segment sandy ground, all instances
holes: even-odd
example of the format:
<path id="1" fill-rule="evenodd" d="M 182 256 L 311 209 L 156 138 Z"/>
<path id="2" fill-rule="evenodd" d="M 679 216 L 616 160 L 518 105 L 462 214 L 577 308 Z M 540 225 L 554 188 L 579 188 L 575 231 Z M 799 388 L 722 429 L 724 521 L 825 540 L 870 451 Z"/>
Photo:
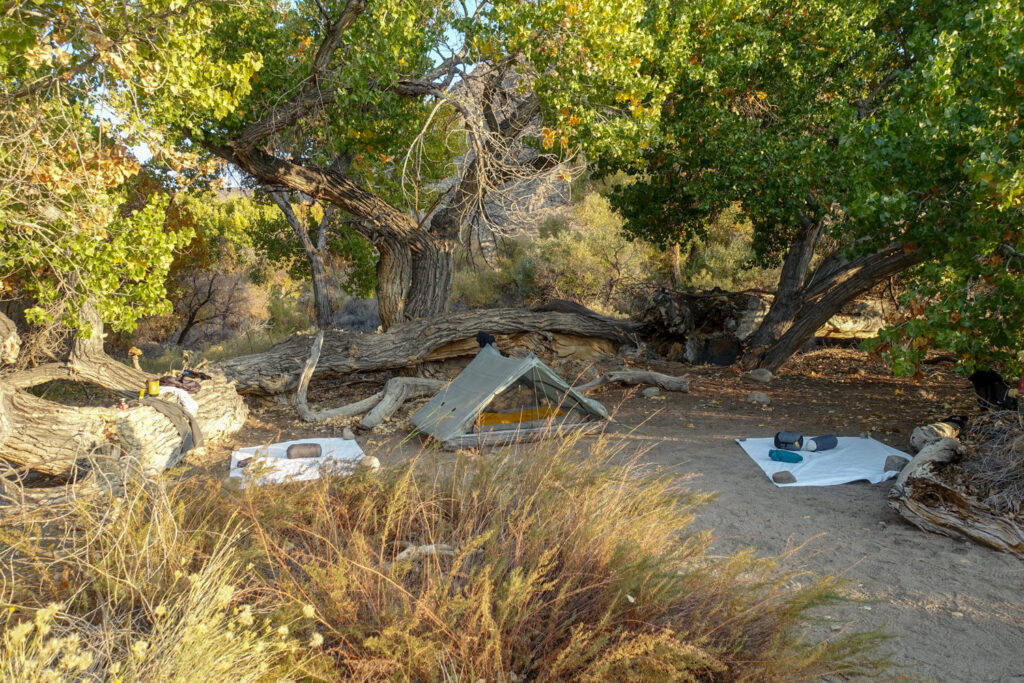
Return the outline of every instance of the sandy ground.
<path id="1" fill-rule="evenodd" d="M 694 379 L 690 393 L 644 398 L 635 391 L 612 389 L 593 395 L 617 412 L 614 430 L 650 465 L 693 479 L 693 487 L 718 493 L 698 517 L 697 525 L 714 530 L 716 551 L 727 553 L 749 546 L 769 556 L 803 545 L 801 565 L 816 572 L 847 576 L 855 602 L 827 609 L 823 620 L 809 625 L 811 635 L 820 638 L 845 629 L 881 629 L 895 637 L 884 646 L 896 664 L 885 680 L 1024 683 L 1024 562 L 984 547 L 917 530 L 889 509 L 885 500 L 892 481 L 873 486 L 863 482 L 831 487 L 776 487 L 732 440 L 738 437 L 769 436 L 782 429 L 814 434 L 856 435 L 869 430 L 875 438 L 906 451 L 912 428 L 955 412 L 976 411 L 970 385 L 952 374 L 947 366 L 930 366 L 921 382 L 891 378 L 879 363 L 856 351 L 830 350 L 802 355 L 767 386 L 742 379 L 730 368 L 689 368 L 667 365 L 652 368 L 677 374 L 687 372 Z M 312 427 L 295 423 L 291 409 L 276 407 L 258 412 L 233 440 L 234 446 L 311 436 L 340 436 L 341 426 Z M 388 462 L 402 457 L 404 430 L 390 434 L 362 434 L 358 437 L 365 450 Z M 766 410 L 744 401 L 751 391 L 767 391 L 773 404 Z M 369 386 L 347 383 L 342 391 L 323 386 L 320 391 L 366 395 Z M 222 463 L 224 450 L 209 454 Z"/>

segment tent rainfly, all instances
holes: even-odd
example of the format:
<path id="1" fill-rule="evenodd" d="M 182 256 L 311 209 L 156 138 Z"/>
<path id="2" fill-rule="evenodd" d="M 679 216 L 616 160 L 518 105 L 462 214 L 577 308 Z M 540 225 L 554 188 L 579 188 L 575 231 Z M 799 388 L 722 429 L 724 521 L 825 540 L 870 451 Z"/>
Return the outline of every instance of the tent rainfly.
<path id="1" fill-rule="evenodd" d="M 487 344 L 461 373 L 413 416 L 411 421 L 418 429 L 442 442 L 443 447 L 450 449 L 478 445 L 499 445 L 542 438 L 550 434 L 580 429 L 595 428 L 598 424 L 595 420 L 608 420 L 608 413 L 601 404 L 580 394 L 532 353 L 523 359 L 504 357 L 493 345 Z"/>

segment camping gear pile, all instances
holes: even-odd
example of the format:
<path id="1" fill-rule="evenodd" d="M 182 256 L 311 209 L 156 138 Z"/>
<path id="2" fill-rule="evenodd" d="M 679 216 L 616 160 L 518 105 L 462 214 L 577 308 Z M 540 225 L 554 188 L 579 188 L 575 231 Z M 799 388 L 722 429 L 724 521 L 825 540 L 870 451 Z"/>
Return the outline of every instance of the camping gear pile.
<path id="1" fill-rule="evenodd" d="M 910 459 L 909 455 L 867 436 L 855 437 L 838 437 L 832 434 L 809 438 L 795 432 L 782 431 L 771 438 L 737 439 L 737 443 L 777 486 L 819 486 L 843 484 L 860 480 L 876 483 L 895 477 Z"/>

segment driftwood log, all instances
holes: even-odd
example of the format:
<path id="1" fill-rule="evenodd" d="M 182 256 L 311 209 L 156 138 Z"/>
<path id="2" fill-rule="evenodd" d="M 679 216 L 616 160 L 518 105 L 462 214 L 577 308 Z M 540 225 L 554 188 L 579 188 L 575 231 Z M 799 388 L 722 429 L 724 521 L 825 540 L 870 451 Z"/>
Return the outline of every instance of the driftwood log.
<path id="1" fill-rule="evenodd" d="M 126 399 L 137 398 L 140 388 L 156 377 L 114 360 L 102 350 L 102 322 L 92 306 L 86 306 L 81 313 L 91 329 L 90 336 L 77 338 L 66 361 L 46 364 L 32 369 L 0 375 L 0 457 L 16 466 L 52 475 L 66 475 L 83 459 L 98 453 L 113 457 L 133 457 L 145 471 L 158 471 L 174 464 L 183 457 L 197 427 L 206 441 L 214 441 L 239 429 L 247 418 L 247 409 L 242 399 L 221 373 L 215 372 L 213 378 L 202 382 L 202 389 L 193 397 L 198 405 L 198 414 L 189 416 L 172 396 L 150 398 L 141 403 L 134 399 L 129 409 L 121 410 L 116 407 L 71 407 L 38 397 L 24 390 L 56 380 L 91 383 L 117 393 Z M 182 433 L 182 425 L 188 426 L 187 433 Z"/>
<path id="2" fill-rule="evenodd" d="M 924 446 L 903 470 L 889 493 L 889 503 L 892 508 L 920 529 L 956 538 L 968 539 L 1024 558 L 1024 527 L 1003 513 L 996 511 L 962 490 L 942 476 L 943 465 L 953 462 L 962 456 L 963 448 L 959 441 L 949 438 L 942 438 Z"/>
<path id="3" fill-rule="evenodd" d="M 618 383 L 630 385 L 649 385 L 658 387 L 666 391 L 679 392 L 689 392 L 690 380 L 688 376 L 673 376 L 651 371 L 623 371 L 609 372 L 594 380 L 585 384 L 574 387 L 578 392 L 586 392 L 601 386 L 614 383 Z"/>
<path id="4" fill-rule="evenodd" d="M 318 360 L 310 378 L 343 376 L 355 372 L 409 368 L 428 361 L 438 361 L 473 355 L 480 349 L 475 339 L 477 332 L 483 330 L 497 336 L 499 347 L 507 348 L 545 344 L 552 355 L 562 357 L 588 350 L 598 353 L 613 353 L 617 345 L 631 340 L 635 324 L 594 315 L 557 311 L 531 311 L 519 309 L 493 309 L 455 312 L 431 320 L 413 321 L 396 325 L 386 332 L 368 334 L 329 330 L 325 332 Z M 293 335 L 265 352 L 231 359 L 220 363 L 219 367 L 242 393 L 275 395 L 297 390 L 315 338 L 312 334 Z"/>

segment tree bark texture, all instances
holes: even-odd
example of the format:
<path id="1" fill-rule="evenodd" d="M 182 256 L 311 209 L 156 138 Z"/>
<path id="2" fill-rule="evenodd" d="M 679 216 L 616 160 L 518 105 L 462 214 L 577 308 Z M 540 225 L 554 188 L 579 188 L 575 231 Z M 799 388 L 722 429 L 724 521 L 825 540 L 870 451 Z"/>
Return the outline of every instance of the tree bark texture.
<path id="1" fill-rule="evenodd" d="M 355 372 L 412 367 L 421 363 L 474 355 L 480 349 L 475 339 L 477 332 L 482 330 L 499 336 L 499 346 L 506 346 L 515 340 L 500 335 L 537 335 L 549 339 L 556 354 L 560 345 L 574 349 L 586 346 L 582 339 L 595 338 L 616 344 L 627 341 L 634 325 L 628 322 L 577 313 L 528 311 L 520 309 L 492 309 L 451 313 L 432 319 L 407 322 L 396 326 L 384 333 L 372 334 L 348 333 L 336 330 L 327 331 L 314 377 L 342 376 Z M 311 335 L 295 335 L 265 352 L 224 361 L 219 366 L 229 380 L 234 381 L 240 392 L 270 395 L 288 392 L 297 387 L 311 343 Z"/>
<path id="2" fill-rule="evenodd" d="M 803 217 L 800 231 L 788 251 L 780 276 L 771 308 L 761 324 L 747 342 L 748 350 L 755 351 L 765 347 L 781 337 L 791 324 L 802 303 L 801 293 L 815 249 L 821 236 L 823 225 L 821 220 L 814 220 L 808 217 Z"/>
<path id="3" fill-rule="evenodd" d="M 136 459 L 145 470 L 158 471 L 174 464 L 184 456 L 184 439 L 175 423 L 189 423 L 188 416 L 173 397 L 146 399 L 168 403 L 159 410 L 132 400 L 128 411 L 114 407 L 71 407 L 40 398 L 23 390 L 54 380 L 89 382 L 119 393 L 127 399 L 137 399 L 139 391 L 153 376 L 121 363 L 106 355 L 102 348 L 102 323 L 90 305 L 83 310 L 83 319 L 88 320 L 92 329 L 89 337 L 76 339 L 67 361 L 0 376 L 0 457 L 16 465 L 48 474 L 61 475 L 68 474 L 79 460 L 97 453 Z M 247 418 L 247 409 L 242 399 L 222 374 L 216 372 L 212 379 L 203 381 L 199 392 L 193 396 L 199 408 L 195 417 L 205 440 L 214 441 L 238 430 Z"/>
<path id="4" fill-rule="evenodd" d="M 0 313 L 0 366 L 12 364 L 16 362 L 20 349 L 20 339 L 15 324 L 6 316 Z"/>

